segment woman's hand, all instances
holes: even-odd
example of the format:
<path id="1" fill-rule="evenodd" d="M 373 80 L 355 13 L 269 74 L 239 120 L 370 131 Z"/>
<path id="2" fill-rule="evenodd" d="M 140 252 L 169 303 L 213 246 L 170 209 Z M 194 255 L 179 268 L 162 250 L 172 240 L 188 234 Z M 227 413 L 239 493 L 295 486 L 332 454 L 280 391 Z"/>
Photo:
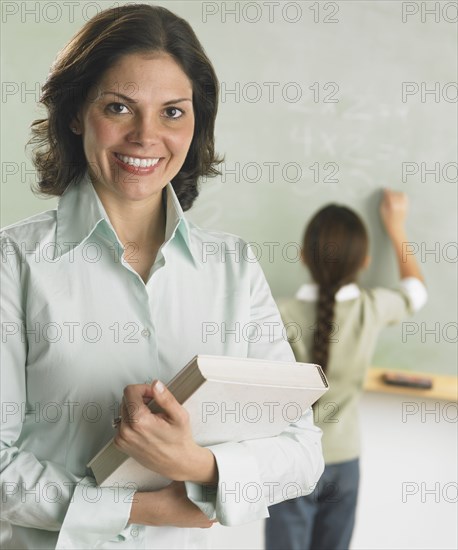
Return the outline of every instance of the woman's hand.
<path id="1" fill-rule="evenodd" d="M 159 381 L 155 381 L 151 386 L 144 384 L 130 385 L 125 388 L 121 409 L 121 420 L 114 440 L 116 447 L 128 454 L 144 466 L 168 478 L 173 480 L 212 484 L 217 482 L 217 470 L 215 458 L 211 451 L 203 447 L 198 446 L 193 440 L 188 413 L 176 400 L 167 388 Z M 146 405 L 153 398 L 163 412 L 154 415 Z"/>
<path id="2" fill-rule="evenodd" d="M 384 188 L 383 193 L 383 197 L 380 206 L 380 214 L 388 234 L 389 234 L 391 238 L 404 231 L 404 226 L 407 215 L 408 205 L 408 199 L 406 194 L 402 192 L 398 192 Z"/>
<path id="3" fill-rule="evenodd" d="M 218 520 L 209 520 L 205 514 L 193 503 L 187 498 L 186 489 L 183 482 L 173 482 L 163 489 L 154 492 L 136 493 L 132 505 L 129 523 L 140 524 L 154 526 L 174 526 L 183 528 L 187 527 L 194 528 L 209 528 Z"/>

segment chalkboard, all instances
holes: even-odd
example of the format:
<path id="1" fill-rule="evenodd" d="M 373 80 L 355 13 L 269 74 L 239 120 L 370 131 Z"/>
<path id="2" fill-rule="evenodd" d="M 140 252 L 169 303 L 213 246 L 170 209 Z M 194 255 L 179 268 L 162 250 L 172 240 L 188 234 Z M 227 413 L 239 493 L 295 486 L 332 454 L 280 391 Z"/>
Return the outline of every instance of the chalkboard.
<path id="1" fill-rule="evenodd" d="M 275 297 L 291 296 L 309 276 L 299 262 L 298 250 L 305 224 L 316 210 L 330 201 L 351 206 L 361 214 L 370 232 L 372 264 L 360 280 L 364 286 L 394 286 L 398 279 L 395 259 L 377 213 L 382 186 L 407 192 L 411 201 L 405 254 L 416 252 L 428 286 L 429 300 L 424 309 L 401 325 L 383 331 L 373 363 L 377 366 L 456 375 L 457 307 L 457 224 L 457 99 L 456 2 L 347 1 L 343 2 L 159 2 L 190 22 L 212 60 L 221 83 L 220 104 L 216 128 L 217 150 L 225 155 L 222 176 L 201 183 L 201 195 L 187 216 L 201 226 L 236 233 L 253 244 Z M 2 98 L 2 226 L 55 206 L 55 200 L 41 201 L 33 196 L 28 185 L 35 178 L 30 160 L 23 154 L 30 123 L 39 113 L 36 107 L 40 87 L 58 50 L 98 10 L 113 6 L 111 2 L 79 2 L 72 15 L 67 7 L 51 8 L 58 3 L 41 3 L 35 16 L 23 12 L 22 2 L 16 14 L 3 10 L 4 78 Z"/>

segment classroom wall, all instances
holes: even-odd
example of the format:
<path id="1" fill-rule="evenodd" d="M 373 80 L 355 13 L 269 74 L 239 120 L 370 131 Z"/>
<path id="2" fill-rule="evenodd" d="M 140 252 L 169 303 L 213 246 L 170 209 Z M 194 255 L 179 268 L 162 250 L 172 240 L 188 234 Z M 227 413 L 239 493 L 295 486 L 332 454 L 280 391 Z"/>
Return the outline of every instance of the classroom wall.
<path id="1" fill-rule="evenodd" d="M 362 215 L 370 233 L 372 262 L 361 283 L 368 285 L 395 285 L 398 269 L 378 215 L 381 186 L 407 191 L 410 201 L 406 254 L 416 251 L 426 278 L 430 297 L 427 306 L 410 320 L 383 333 L 373 362 L 379 366 L 455 375 L 457 362 L 456 285 L 457 88 L 456 11 L 453 2 L 437 3 L 357 0 L 342 2 L 226 2 L 169 1 L 163 4 L 190 21 L 211 58 L 221 83 L 220 105 L 216 128 L 216 149 L 225 156 L 222 176 L 202 183 L 201 195 L 188 217 L 202 226 L 232 232 L 251 242 L 266 274 L 275 297 L 290 296 L 308 276 L 300 264 L 298 251 L 305 223 L 319 207 L 332 201 L 352 206 Z M 116 2 L 75 2 L 73 9 L 51 3 L 5 2 L 3 8 L 3 53 L 2 198 L 1 222 L 3 226 L 39 211 L 55 207 L 56 200 L 39 200 L 32 195 L 28 186 L 37 179 L 29 155 L 24 153 L 30 122 L 42 113 L 36 106 L 40 88 L 59 49 L 85 21 L 103 8 L 115 6 Z"/>
<path id="2" fill-rule="evenodd" d="M 216 149 L 227 156 L 220 177 L 202 183 L 201 196 L 187 216 L 201 226 L 236 233 L 257 246 L 259 258 L 275 297 L 292 295 L 307 276 L 298 261 L 298 247 L 306 220 L 321 206 L 332 201 L 348 205 L 360 212 L 369 229 L 373 262 L 361 282 L 367 285 L 391 285 L 397 282 L 396 263 L 377 215 L 382 185 L 408 192 L 410 203 L 408 252 L 416 250 L 428 287 L 429 304 L 405 324 L 384 331 L 373 363 L 380 366 L 456 375 L 456 322 L 457 312 L 456 271 L 457 53 L 456 2 L 347 1 L 343 2 L 205 2 L 187 1 L 157 2 L 189 20 L 213 62 L 222 86 L 216 130 Z M 400 397 L 365 395 L 362 405 L 363 443 L 361 500 L 353 545 L 355 549 L 457 548 L 456 502 L 427 500 L 424 504 L 414 496 L 402 504 L 402 482 L 456 484 L 456 421 L 403 423 L 399 416 Z M 53 2 L 2 2 L 2 54 L 3 72 L 1 144 L 2 165 L 1 226 L 56 206 L 56 199 L 44 200 L 33 197 L 29 185 L 36 180 L 29 154 L 24 151 L 31 121 L 44 113 L 36 106 L 41 86 L 58 51 L 96 11 L 117 4 L 110 1 L 74 2 L 72 17 L 66 7 Z M 261 524 L 235 529 L 214 528 L 214 548 L 262 548 Z"/>

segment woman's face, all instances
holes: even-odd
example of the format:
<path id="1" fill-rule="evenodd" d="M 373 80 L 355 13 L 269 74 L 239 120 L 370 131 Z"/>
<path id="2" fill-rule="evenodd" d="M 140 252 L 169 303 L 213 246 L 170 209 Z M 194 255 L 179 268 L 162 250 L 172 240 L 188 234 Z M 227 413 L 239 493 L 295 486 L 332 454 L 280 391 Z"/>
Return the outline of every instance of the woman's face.
<path id="1" fill-rule="evenodd" d="M 72 126 L 81 134 L 85 153 L 94 186 L 104 193 L 114 194 L 119 198 L 136 201 L 152 198 L 176 175 L 184 163 L 194 133 L 194 115 L 192 99 L 192 83 L 172 57 L 164 53 L 153 52 L 152 54 L 130 54 L 123 57 L 111 68 L 105 72 L 100 82 L 90 93 L 86 102 Z"/>

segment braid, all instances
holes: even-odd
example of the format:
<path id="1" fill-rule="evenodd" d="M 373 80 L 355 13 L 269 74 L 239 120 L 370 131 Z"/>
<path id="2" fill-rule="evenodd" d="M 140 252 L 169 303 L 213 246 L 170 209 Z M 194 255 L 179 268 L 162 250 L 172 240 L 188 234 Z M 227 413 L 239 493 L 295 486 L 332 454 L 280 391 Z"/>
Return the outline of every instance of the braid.
<path id="1" fill-rule="evenodd" d="M 307 226 L 304 236 L 302 254 L 303 261 L 310 271 L 313 281 L 318 285 L 319 293 L 316 309 L 316 325 L 311 352 L 312 360 L 326 369 L 329 361 L 331 338 L 335 313 L 335 297 L 338 290 L 344 285 L 356 280 L 357 275 L 363 264 L 367 254 L 368 242 L 367 232 L 362 221 L 356 213 L 344 206 L 332 204 L 324 207 L 315 214 Z"/>
<path id="2" fill-rule="evenodd" d="M 320 285 L 316 311 L 316 328 L 314 334 L 312 349 L 312 358 L 314 362 L 318 364 L 326 371 L 329 356 L 330 336 L 332 332 L 332 326 L 334 318 L 335 296 L 338 288 L 337 285 L 329 287 L 325 287 Z"/>

